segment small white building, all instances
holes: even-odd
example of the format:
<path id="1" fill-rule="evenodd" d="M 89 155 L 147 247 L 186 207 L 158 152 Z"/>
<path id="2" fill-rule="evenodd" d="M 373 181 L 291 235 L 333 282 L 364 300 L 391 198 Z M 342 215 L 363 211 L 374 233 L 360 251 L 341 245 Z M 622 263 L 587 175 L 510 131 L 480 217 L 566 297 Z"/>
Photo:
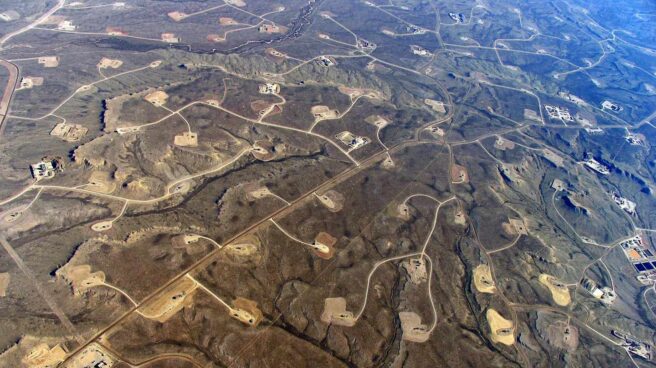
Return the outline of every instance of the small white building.
<path id="1" fill-rule="evenodd" d="M 600 128 L 584 128 L 586 132 L 587 132 L 591 134 L 597 135 L 598 134 L 603 134 L 604 132 L 604 130 Z"/>
<path id="2" fill-rule="evenodd" d="M 319 63 L 326 67 L 334 66 L 335 64 L 335 63 L 331 58 L 324 56 L 320 56 L 319 61 Z"/>
<path id="3" fill-rule="evenodd" d="M 558 119 L 564 122 L 570 122 L 574 121 L 573 117 L 567 108 L 558 106 L 545 105 L 545 109 L 547 112 L 550 118 L 554 119 Z"/>
<path id="4" fill-rule="evenodd" d="M 625 137 L 626 141 L 631 145 L 636 146 L 640 146 L 644 144 L 643 140 L 640 135 L 635 134 L 631 133 L 627 133 L 627 135 Z"/>
<path id="5" fill-rule="evenodd" d="M 265 83 L 267 84 L 263 84 L 259 85 L 259 93 L 264 94 L 276 94 L 280 92 L 280 87 L 278 84 L 274 83 Z"/>
<path id="6" fill-rule="evenodd" d="M 19 19 L 21 15 L 17 12 L 13 10 L 9 10 L 1 13 L 0 14 L 0 20 L 7 22 L 13 21 Z"/>
<path id="7" fill-rule="evenodd" d="M 612 198 L 618 206 L 626 212 L 631 215 L 635 214 L 636 207 L 636 203 L 625 198 L 616 193 L 612 193 Z"/>
<path id="8" fill-rule="evenodd" d="M 609 305 L 613 304 L 617 296 L 616 294 L 611 288 L 607 287 L 603 287 L 601 290 L 602 294 L 600 297 L 596 297 L 604 304 L 608 306 Z"/>
<path id="9" fill-rule="evenodd" d="M 413 54 L 424 57 L 428 57 L 432 56 L 432 53 L 420 46 L 415 45 L 411 45 L 411 50 Z"/>
<path id="10" fill-rule="evenodd" d="M 69 31 L 75 31 L 76 27 L 70 20 L 65 20 L 61 22 L 60 22 L 57 27 L 58 30 Z"/>
<path id="11" fill-rule="evenodd" d="M 592 157 L 591 157 L 584 161 L 585 166 L 586 166 L 595 171 L 603 175 L 609 175 L 610 173 L 609 169 L 605 166 Z"/>
<path id="12" fill-rule="evenodd" d="M 180 38 L 178 37 L 173 33 L 162 33 L 161 35 L 161 39 L 163 42 L 174 43 L 178 43 L 180 42 Z"/>
<path id="13" fill-rule="evenodd" d="M 33 177 L 38 181 L 45 178 L 51 178 L 55 176 L 55 168 L 52 161 L 42 161 L 31 165 L 31 172 Z"/>
<path id="14" fill-rule="evenodd" d="M 609 110 L 614 112 L 618 112 L 622 110 L 622 107 L 617 104 L 607 100 L 606 100 L 602 102 L 602 109 L 604 109 Z"/>

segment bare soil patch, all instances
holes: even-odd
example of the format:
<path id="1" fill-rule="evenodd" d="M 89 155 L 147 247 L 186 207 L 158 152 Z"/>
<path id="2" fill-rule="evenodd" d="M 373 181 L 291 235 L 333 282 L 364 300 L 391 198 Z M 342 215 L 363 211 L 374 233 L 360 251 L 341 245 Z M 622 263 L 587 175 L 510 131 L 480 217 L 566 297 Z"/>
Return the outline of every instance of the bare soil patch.
<path id="1" fill-rule="evenodd" d="M 197 147 L 198 145 L 198 134 L 195 132 L 190 132 L 186 131 L 188 132 L 183 132 L 183 133 L 174 137 L 174 145 L 182 147 Z"/>
<path id="2" fill-rule="evenodd" d="M 333 119 L 338 117 L 339 115 L 339 111 L 335 109 L 332 109 L 327 106 L 323 105 L 316 105 L 311 108 L 311 112 L 315 118 L 315 120 Z"/>
<path id="3" fill-rule="evenodd" d="M 2 297 L 6 296 L 6 291 L 9 285 L 10 281 L 11 278 L 9 273 L 3 272 L 5 273 L 0 273 L 0 297 Z"/>
<path id="4" fill-rule="evenodd" d="M 400 312 L 399 317 L 403 334 L 401 339 L 413 342 L 422 343 L 426 341 L 430 338 L 429 329 L 427 326 L 421 323 L 421 317 L 417 313 L 413 312 Z"/>
<path id="5" fill-rule="evenodd" d="M 476 290 L 482 293 L 488 293 L 492 294 L 496 292 L 496 287 L 494 282 L 492 278 L 491 271 L 489 265 L 485 264 L 480 264 L 474 269 L 473 274 L 473 280 Z"/>
<path id="6" fill-rule="evenodd" d="M 464 212 L 462 209 L 458 208 L 454 213 L 454 223 L 458 225 L 466 225 L 466 217 Z"/>
<path id="7" fill-rule="evenodd" d="M 172 11 L 174 12 L 169 12 L 167 15 L 173 20 L 177 22 L 181 21 L 182 20 L 188 16 L 186 13 L 178 11 Z"/>
<path id="8" fill-rule="evenodd" d="M 231 314 L 232 317 L 237 319 L 242 322 L 253 327 L 257 327 L 263 318 L 263 314 L 257 306 L 257 302 L 241 297 L 239 297 L 234 300 L 232 307 Z"/>
<path id="9" fill-rule="evenodd" d="M 426 281 L 428 277 L 426 265 L 426 262 L 422 256 L 418 258 L 412 258 L 405 262 L 403 262 L 403 266 L 406 271 L 409 274 L 410 280 L 413 284 L 420 284 Z"/>
<path id="10" fill-rule="evenodd" d="M 101 221 L 92 225 L 91 228 L 93 231 L 100 232 L 106 231 L 112 228 L 113 226 L 113 222 L 111 221 Z"/>
<path id="11" fill-rule="evenodd" d="M 383 100 L 384 96 L 378 91 L 370 89 L 357 88 L 353 88 L 340 85 L 337 89 L 342 93 L 347 95 L 352 99 L 357 97 L 364 96 L 369 98 Z"/>
<path id="12" fill-rule="evenodd" d="M 391 122 L 390 119 L 386 117 L 379 115 L 374 115 L 367 117 L 365 120 L 366 122 L 375 126 L 381 129 L 392 123 Z"/>
<path id="13" fill-rule="evenodd" d="M 538 279 L 540 283 L 548 288 L 551 293 L 552 298 L 554 302 L 558 305 L 562 306 L 566 306 L 570 304 L 571 300 L 570 293 L 568 287 L 561 282 L 553 276 L 546 274 L 541 274 Z"/>
<path id="14" fill-rule="evenodd" d="M 108 35 L 119 36 L 125 36 L 129 34 L 120 27 L 112 26 L 108 26 L 107 28 L 106 26 L 106 32 Z"/>
<path id="15" fill-rule="evenodd" d="M 315 238 L 314 243 L 315 245 L 324 246 L 328 248 L 328 252 L 322 252 L 316 249 L 315 248 L 314 252 L 317 256 L 323 259 L 331 259 L 335 252 L 334 246 L 338 239 L 329 234 L 325 232 L 320 232 Z"/>
<path id="16" fill-rule="evenodd" d="M 225 0 L 225 3 L 239 7 L 243 7 L 246 6 L 246 2 L 242 0 Z"/>
<path id="17" fill-rule="evenodd" d="M 259 253 L 260 249 L 261 243 L 258 237 L 252 234 L 243 236 L 234 242 L 227 245 L 223 248 L 226 255 L 239 258 L 242 257 L 249 257 Z"/>
<path id="18" fill-rule="evenodd" d="M 63 347 L 58 344 L 50 348 L 47 343 L 42 343 L 33 348 L 22 360 L 22 362 L 26 367 L 33 368 L 42 368 L 55 367 L 65 359 L 67 353 Z"/>
<path id="19" fill-rule="evenodd" d="M 72 124 L 63 122 L 57 124 L 50 133 L 50 135 L 57 137 L 65 141 L 70 142 L 74 142 L 78 141 L 88 132 L 88 128 L 78 124 Z"/>
<path id="20" fill-rule="evenodd" d="M 518 234 L 527 235 L 528 233 L 526 226 L 523 219 L 516 219 L 512 218 L 514 219 L 509 219 L 509 234 Z"/>
<path id="21" fill-rule="evenodd" d="M 542 151 L 544 158 L 551 162 L 558 167 L 564 167 L 564 158 L 557 154 L 551 150 L 547 149 L 543 149 Z"/>
<path id="22" fill-rule="evenodd" d="M 272 193 L 267 187 L 263 186 L 256 182 L 251 183 L 243 184 L 243 189 L 246 195 L 247 201 L 252 202 L 266 197 L 272 195 Z"/>
<path id="23" fill-rule="evenodd" d="M 345 199 L 342 194 L 334 190 L 330 190 L 321 195 L 317 195 L 317 197 L 322 204 L 331 212 L 338 212 L 342 210 Z"/>
<path id="24" fill-rule="evenodd" d="M 453 183 L 467 183 L 469 179 L 466 168 L 465 167 L 460 165 L 454 164 L 451 169 L 451 179 Z"/>
<path id="25" fill-rule="evenodd" d="M 60 61 L 58 56 L 44 56 L 38 58 L 38 63 L 42 65 L 46 68 L 53 68 L 58 66 Z"/>
<path id="26" fill-rule="evenodd" d="M 235 19 L 228 17 L 220 17 L 219 20 L 219 24 L 222 25 L 226 26 L 229 25 L 236 25 L 240 23 L 235 20 Z"/>
<path id="27" fill-rule="evenodd" d="M 111 173 L 102 171 L 94 171 L 90 176 L 88 184 L 85 188 L 86 189 L 97 192 L 107 194 L 111 193 L 116 189 L 116 184 L 112 178 Z"/>
<path id="28" fill-rule="evenodd" d="M 61 268 L 56 272 L 57 276 L 61 277 L 72 286 L 73 291 L 75 295 L 81 295 L 90 288 L 102 285 L 105 283 L 105 275 L 103 271 L 91 272 L 91 268 L 90 265 L 67 266 Z"/>
<path id="29" fill-rule="evenodd" d="M 381 164 L 381 167 L 384 169 L 389 170 L 394 168 L 395 166 L 395 164 L 393 160 L 389 155 Z"/>
<path id="30" fill-rule="evenodd" d="M 184 277 L 168 287 L 162 292 L 158 294 L 156 298 L 150 301 L 145 305 L 137 310 L 143 317 L 161 322 L 165 322 L 179 311 L 193 302 L 193 294 L 198 287 L 197 283 L 188 278 Z"/>
<path id="31" fill-rule="evenodd" d="M 284 53 L 277 50 L 273 48 L 267 48 L 265 51 L 267 56 L 271 59 L 275 61 L 276 63 L 280 63 L 287 59 L 287 54 Z"/>
<path id="32" fill-rule="evenodd" d="M 411 217 L 410 209 L 408 205 L 404 203 L 402 203 L 398 205 L 397 209 L 397 213 L 398 217 L 405 221 L 408 221 Z"/>
<path id="33" fill-rule="evenodd" d="M 424 103 L 430 107 L 433 110 L 441 114 L 447 113 L 443 102 L 434 100 L 432 99 L 424 99 Z"/>
<path id="34" fill-rule="evenodd" d="M 111 59 L 103 57 L 97 65 L 98 68 L 104 69 L 109 68 L 116 69 L 122 66 L 123 63 L 124 62 L 118 59 Z"/>
<path id="35" fill-rule="evenodd" d="M 259 140 L 254 143 L 252 153 L 255 158 L 262 161 L 269 161 L 275 158 L 277 153 L 276 148 L 272 142 L 268 140 Z"/>
<path id="36" fill-rule="evenodd" d="M 175 236 L 171 239 L 173 248 L 182 249 L 186 250 L 187 254 L 194 255 L 202 253 L 206 251 L 206 247 L 204 243 L 199 240 L 201 239 L 198 235 L 192 234 L 183 234 Z"/>
<path id="37" fill-rule="evenodd" d="M 208 34 L 206 38 L 209 42 L 225 42 L 225 40 L 226 40 L 224 36 L 217 34 Z"/>
<path id="38" fill-rule="evenodd" d="M 165 104 L 168 98 L 168 94 L 166 92 L 162 91 L 155 91 L 148 94 L 144 97 L 146 101 L 147 101 L 157 106 L 161 106 Z"/>
<path id="39" fill-rule="evenodd" d="M 515 344 L 514 327 L 512 321 L 508 320 L 503 317 L 494 309 L 491 308 L 486 311 L 486 317 L 491 331 L 491 335 L 490 337 L 492 341 L 504 344 L 509 346 Z"/>
<path id="40" fill-rule="evenodd" d="M 541 119 L 537 112 L 531 109 L 524 109 L 524 118 L 528 120 L 539 121 L 541 121 Z"/>
<path id="41" fill-rule="evenodd" d="M 271 106 L 271 103 L 263 100 L 255 100 L 250 103 L 250 106 L 251 110 L 258 113 L 264 110 L 265 110 Z"/>
<path id="42" fill-rule="evenodd" d="M 346 300 L 340 296 L 336 298 L 326 298 L 324 304 L 324 308 L 323 312 L 321 316 L 321 320 L 326 323 L 349 327 L 355 325 L 356 321 L 352 312 L 346 310 Z"/>
<path id="43" fill-rule="evenodd" d="M 258 27 L 258 32 L 262 33 L 271 34 L 275 34 L 284 33 L 288 31 L 288 28 L 284 26 L 271 23 L 265 23 Z"/>
<path id="44" fill-rule="evenodd" d="M 558 322 L 548 325 L 546 332 L 546 340 L 554 347 L 572 352 L 577 349 L 579 342 L 579 332 L 577 327 L 572 325 L 568 326 L 566 322 L 562 321 L 556 321 Z"/>
<path id="45" fill-rule="evenodd" d="M 495 142 L 494 146 L 495 148 L 500 150 L 513 149 L 515 148 L 515 143 L 501 137 L 498 137 Z"/>

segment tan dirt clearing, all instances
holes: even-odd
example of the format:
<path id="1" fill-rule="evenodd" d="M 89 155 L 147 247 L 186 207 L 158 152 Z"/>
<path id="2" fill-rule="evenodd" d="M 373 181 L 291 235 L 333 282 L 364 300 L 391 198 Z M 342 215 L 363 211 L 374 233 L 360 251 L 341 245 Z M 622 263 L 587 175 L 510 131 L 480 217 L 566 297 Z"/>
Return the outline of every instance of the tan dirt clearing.
<path id="1" fill-rule="evenodd" d="M 72 287 L 75 295 L 80 295 L 90 288 L 103 285 L 105 281 L 105 274 L 101 271 L 92 273 L 90 265 L 79 265 L 77 266 L 65 266 L 56 272 L 57 276 L 64 278 Z"/>
<path id="2" fill-rule="evenodd" d="M 346 310 L 346 300 L 341 297 L 336 298 L 326 298 L 324 304 L 324 308 L 323 312 L 321 316 L 321 320 L 326 323 L 349 327 L 355 325 L 356 320 L 355 320 L 352 312 Z"/>
<path id="3" fill-rule="evenodd" d="M 66 141 L 71 142 L 79 141 L 88 131 L 88 129 L 78 124 L 71 124 L 62 122 L 57 124 L 50 133 L 50 135 L 57 137 Z"/>
<path id="4" fill-rule="evenodd" d="M 455 164 L 452 166 L 451 173 L 451 179 L 453 183 L 467 183 L 468 181 L 468 176 L 467 171 L 465 167 L 460 165 Z"/>
<path id="5" fill-rule="evenodd" d="M 413 342 L 422 343 L 428 340 L 430 336 L 428 327 L 421 323 L 421 317 L 417 313 L 413 312 L 399 312 L 399 318 L 401 323 L 401 327 L 403 332 L 402 339 Z"/>
<path id="6" fill-rule="evenodd" d="M 183 12 L 177 11 L 172 11 L 174 12 L 169 12 L 167 15 L 173 20 L 177 22 L 187 17 L 187 14 Z"/>
<path id="7" fill-rule="evenodd" d="M 166 92 L 162 91 L 154 91 L 145 96 L 145 100 L 157 106 L 161 106 L 165 104 L 168 98 L 168 94 Z"/>
<path id="8" fill-rule="evenodd" d="M 107 194 L 111 193 L 116 189 L 116 184 L 111 177 L 111 173 L 107 172 L 99 171 L 94 171 L 89 178 L 89 182 L 86 189 L 96 192 Z"/>
<path id="9" fill-rule="evenodd" d="M 336 119 L 339 115 L 339 111 L 335 109 L 331 109 L 327 106 L 323 105 L 316 105 L 311 108 L 311 112 L 315 118 L 315 120 Z"/>
<path id="10" fill-rule="evenodd" d="M 410 278 L 410 281 L 414 284 L 420 284 L 426 281 L 428 277 L 426 266 L 426 263 L 423 257 L 413 258 L 407 261 L 408 262 L 403 262 L 403 266 L 408 273 Z"/>
<path id="11" fill-rule="evenodd" d="M 111 59 L 103 57 L 97 65 L 98 68 L 104 69 L 109 68 L 116 69 L 122 66 L 123 63 L 124 62 L 118 59 Z"/>
<path id="12" fill-rule="evenodd" d="M 197 147 L 198 145 L 198 134 L 195 132 L 183 132 L 183 133 L 174 137 L 174 145 L 182 147 Z"/>
<path id="13" fill-rule="evenodd" d="M 198 288 L 198 284 L 189 278 L 181 278 L 157 296 L 157 298 L 150 301 L 145 305 L 138 309 L 139 314 L 146 318 L 155 320 L 161 322 L 165 322 L 183 308 L 191 304 L 194 291 Z"/>
<path id="14" fill-rule="evenodd" d="M 504 344 L 509 346 L 514 344 L 515 340 L 514 333 L 514 329 L 512 321 L 503 318 L 495 309 L 489 308 L 486 313 L 486 317 L 491 331 L 491 335 L 490 337 L 492 341 Z"/>
<path id="15" fill-rule="evenodd" d="M 495 284 L 492 278 L 491 271 L 489 265 L 484 264 L 480 264 L 474 269 L 473 274 L 473 280 L 476 290 L 482 293 L 487 293 L 494 294 L 497 290 Z"/>
<path id="16" fill-rule="evenodd" d="M 331 259 L 335 252 L 334 244 L 335 245 L 338 239 L 325 232 L 320 232 L 315 238 L 314 243 L 315 245 L 324 246 L 328 248 L 328 252 L 322 252 L 317 249 L 313 250 L 316 255 L 323 259 Z"/>
<path id="17" fill-rule="evenodd" d="M 3 272 L 5 273 L 0 273 L 0 297 L 2 297 L 6 296 L 6 291 L 9 285 L 10 279 L 11 278 L 9 273 Z"/>
<path id="18" fill-rule="evenodd" d="M 571 300 L 569 289 L 561 282 L 553 276 L 546 274 L 541 274 L 538 279 L 540 283 L 547 287 L 550 290 L 553 301 L 558 305 L 562 306 L 566 306 L 570 304 Z"/>
<path id="19" fill-rule="evenodd" d="M 38 59 L 38 63 L 42 65 L 46 68 L 53 68 L 58 66 L 59 64 L 59 57 L 57 56 L 45 56 L 43 57 L 39 57 Z"/>
<path id="20" fill-rule="evenodd" d="M 66 352 L 63 347 L 58 344 L 51 348 L 46 343 L 42 343 L 33 348 L 23 359 L 22 362 L 26 366 L 30 368 L 46 368 L 55 367 L 64 360 L 66 356 Z"/>
<path id="21" fill-rule="evenodd" d="M 234 300 L 230 314 L 234 318 L 245 324 L 255 327 L 261 322 L 263 318 L 263 314 L 257 306 L 257 302 L 241 297 L 239 297 Z"/>
<path id="22" fill-rule="evenodd" d="M 342 194 L 334 190 L 330 190 L 321 195 L 317 195 L 318 200 L 326 207 L 327 207 L 329 211 L 334 213 L 340 211 L 343 207 L 344 202 L 345 198 Z"/>
<path id="23" fill-rule="evenodd" d="M 441 114 L 447 113 L 443 102 L 430 99 L 426 99 L 425 98 L 424 103 L 430 107 L 435 111 Z"/>

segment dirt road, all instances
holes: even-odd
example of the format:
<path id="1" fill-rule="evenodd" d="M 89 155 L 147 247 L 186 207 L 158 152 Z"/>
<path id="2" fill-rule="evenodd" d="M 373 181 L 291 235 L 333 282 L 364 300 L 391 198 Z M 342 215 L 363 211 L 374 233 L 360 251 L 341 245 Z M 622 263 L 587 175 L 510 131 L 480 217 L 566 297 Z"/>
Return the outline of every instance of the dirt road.
<path id="1" fill-rule="evenodd" d="M 42 285 L 36 278 L 30 269 L 26 265 L 14 249 L 4 237 L 0 237 L 0 243 L 9 255 L 33 285 L 39 294 L 58 318 L 69 333 L 71 333 L 77 340 L 82 345 L 85 341 L 78 333 L 76 329 L 60 307 L 57 305 L 52 296 Z"/>
<path id="2" fill-rule="evenodd" d="M 3 133 L 5 125 L 4 123 L 15 88 L 18 81 L 19 72 L 17 66 L 11 63 L 4 60 L 0 60 L 0 65 L 7 69 L 8 73 L 9 73 L 8 80 L 1 98 L 0 101 L 0 139 Z"/>

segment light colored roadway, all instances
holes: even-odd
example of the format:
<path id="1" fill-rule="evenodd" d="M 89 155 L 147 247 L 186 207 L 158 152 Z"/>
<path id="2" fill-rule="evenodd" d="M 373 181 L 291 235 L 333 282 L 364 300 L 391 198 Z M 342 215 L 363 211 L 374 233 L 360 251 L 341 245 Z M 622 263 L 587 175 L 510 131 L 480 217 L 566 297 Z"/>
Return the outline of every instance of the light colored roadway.
<path id="1" fill-rule="evenodd" d="M 153 63 L 150 63 L 149 65 L 142 67 L 115 74 L 111 76 L 103 78 L 86 85 L 81 86 L 47 114 L 36 118 L 16 116 L 11 115 L 10 117 L 13 118 L 27 120 L 41 120 L 46 118 L 52 115 L 76 95 L 79 93 L 88 91 L 90 87 L 103 82 L 125 75 L 141 71 L 146 69 L 153 68 Z"/>
<path id="2" fill-rule="evenodd" d="M 185 361 L 191 364 L 196 368 L 207 368 L 207 366 L 204 366 L 199 363 L 191 356 L 186 354 L 176 353 L 162 353 L 142 361 L 138 362 L 133 361 L 124 357 L 117 351 L 112 348 L 112 347 L 101 342 L 97 342 L 102 348 L 115 358 L 127 364 L 133 368 L 144 367 L 149 366 L 147 367 L 152 368 L 157 367 L 151 364 L 161 361 L 169 360 L 180 360 Z"/>
<path id="3" fill-rule="evenodd" d="M 177 185 L 190 180 L 217 172 L 231 165 L 240 159 L 245 154 L 250 152 L 252 148 L 248 147 L 226 162 L 216 167 L 196 173 L 187 175 L 168 184 L 166 189 L 166 193 L 158 197 L 144 200 L 133 199 L 112 195 L 75 187 L 69 187 L 53 185 L 46 185 L 34 184 L 24 189 L 23 191 L 0 203 L 1 206 L 14 200 L 30 190 L 37 189 L 41 190 L 45 189 L 72 192 L 106 198 L 125 202 L 126 204 L 130 203 L 141 204 L 153 204 L 166 199 L 177 193 L 170 190 Z"/>
<path id="4" fill-rule="evenodd" d="M 289 233 L 283 228 L 272 218 L 271 217 L 270 222 L 274 224 L 276 228 L 277 228 L 285 235 L 292 240 L 298 243 L 303 244 L 312 248 L 314 248 L 313 244 L 303 241 L 295 237 Z"/>
<path id="5" fill-rule="evenodd" d="M 35 277 L 31 270 L 27 267 L 22 259 L 7 240 L 2 236 L 0 236 L 0 243 L 8 254 L 34 287 L 38 293 L 57 317 L 68 332 L 82 345 L 85 341 L 79 334 L 77 330 L 56 302 L 52 296 Z"/>
<path id="6" fill-rule="evenodd" d="M 8 112 L 12 96 L 17 84 L 19 72 L 17 66 L 9 62 L 4 60 L 0 60 L 0 65 L 6 68 L 8 72 L 8 80 L 0 102 L 0 137 L 4 128 L 3 123 Z"/>
<path id="7" fill-rule="evenodd" d="M 51 9 L 42 15 L 30 24 L 20 29 L 5 35 L 0 40 L 0 46 L 4 45 L 8 41 L 12 38 L 31 29 L 35 27 L 64 6 L 66 0 L 59 0 L 57 4 Z"/>
<path id="8" fill-rule="evenodd" d="M 186 277 L 193 281 L 196 285 L 208 294 L 226 308 L 227 308 L 229 312 L 233 310 L 231 306 L 225 302 L 222 298 L 218 297 L 214 292 L 209 289 L 204 285 L 188 273 L 187 272 Z"/>
<path id="9" fill-rule="evenodd" d="M 364 160 L 360 166 L 352 166 L 295 199 L 289 202 L 289 206 L 284 206 L 242 230 L 225 241 L 225 244 L 229 244 L 246 234 L 251 232 L 264 223 L 277 216 L 286 214 L 292 211 L 299 205 L 303 204 L 308 198 L 312 198 L 314 192 L 323 192 L 338 184 L 385 158 L 388 152 L 394 152 L 411 145 L 424 144 L 427 142 L 406 142 L 393 147 L 389 150 L 382 151 Z M 145 297 L 142 301 L 113 322 L 101 329 L 85 343 L 70 352 L 66 360 L 69 360 L 73 355 L 81 350 L 124 321 L 141 306 L 150 301 L 169 286 L 186 276 L 190 272 L 204 267 L 211 263 L 213 259 L 221 248 L 217 248 L 206 255 L 198 261 L 190 266 Z"/>
<path id="10" fill-rule="evenodd" d="M 380 261 L 376 262 L 367 277 L 367 281 L 365 289 L 365 294 L 363 298 L 363 305 L 354 317 L 356 321 L 362 316 L 366 308 L 371 280 L 373 275 L 379 267 L 389 262 L 417 256 L 418 257 L 423 257 L 430 258 L 425 253 L 428 245 L 436 227 L 440 209 L 443 204 L 455 199 L 455 197 L 451 197 L 444 201 L 440 201 L 432 196 L 424 194 L 412 194 L 403 201 L 404 205 L 409 199 L 417 197 L 423 197 L 431 199 L 438 203 L 435 212 L 431 228 L 427 236 L 420 252 L 416 252 L 404 255 L 393 256 Z M 437 314 L 432 297 L 432 293 L 430 293 L 430 282 L 429 284 L 429 298 L 431 302 L 431 306 L 433 309 L 433 314 L 436 318 Z M 435 318 L 431 329 L 431 333 L 436 324 L 436 320 Z M 429 279 L 433 277 L 429 272 Z M 429 260 L 432 266 L 432 262 L 429 258 Z"/>
<path id="11" fill-rule="evenodd" d="M 391 63 L 385 63 L 387 62 L 381 61 L 380 60 L 378 61 L 389 65 Z M 402 67 L 401 67 L 403 69 L 407 69 Z M 400 256 L 403 257 L 405 256 Z M 396 66 L 395 64 L 394 66 Z M 398 66 L 397 65 L 397 67 L 398 67 Z M 414 72 L 414 71 L 413 70 L 413 72 Z M 537 97 L 537 96 L 536 95 L 536 97 Z M 277 126 L 277 125 L 276 124 L 276 126 Z M 307 133 L 307 132 L 306 131 L 306 133 Z M 347 154 L 347 156 L 348 156 L 348 155 Z M 410 255 L 409 254 L 409 256 L 410 256 Z M 432 300 L 431 301 L 432 303 Z M 433 327 L 434 327 L 434 326 L 433 325 Z"/>

